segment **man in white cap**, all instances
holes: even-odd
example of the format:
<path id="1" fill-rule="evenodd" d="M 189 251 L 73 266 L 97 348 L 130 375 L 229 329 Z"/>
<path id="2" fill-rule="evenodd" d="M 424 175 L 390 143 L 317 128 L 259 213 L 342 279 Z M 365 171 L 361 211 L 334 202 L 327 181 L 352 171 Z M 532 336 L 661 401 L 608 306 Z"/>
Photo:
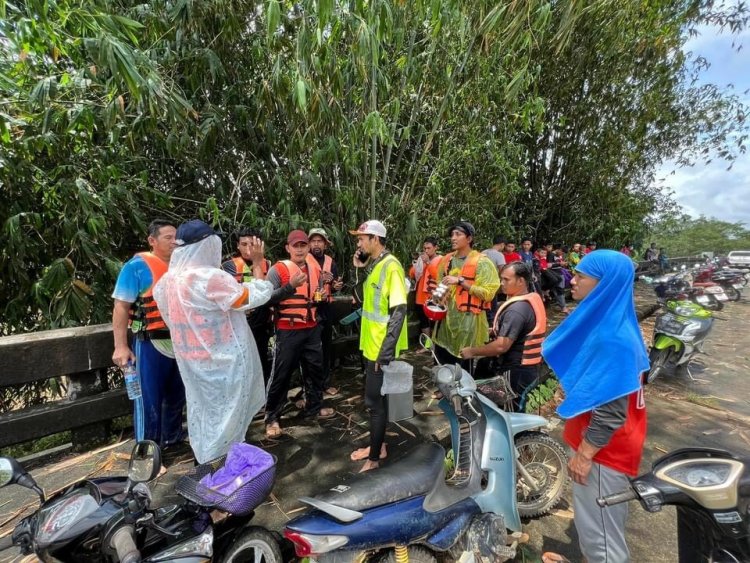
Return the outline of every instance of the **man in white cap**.
<path id="1" fill-rule="evenodd" d="M 312 228 L 308 234 L 310 253 L 321 267 L 321 274 L 320 281 L 322 285 L 323 298 L 317 308 L 318 321 L 322 328 L 323 366 L 324 390 L 327 395 L 336 395 L 339 391 L 332 386 L 331 371 L 331 358 L 333 323 L 332 312 L 329 305 L 333 300 L 333 293 L 340 291 L 343 286 L 343 281 L 340 277 L 336 262 L 326 251 L 331 244 L 326 232 L 323 228 Z"/>
<path id="2" fill-rule="evenodd" d="M 386 227 L 378 220 L 368 220 L 350 233 L 357 236 L 357 251 L 353 258 L 353 265 L 358 268 L 366 267 L 367 277 L 363 287 L 363 297 L 360 342 L 360 348 L 365 359 L 365 404 L 369 411 L 370 437 L 370 446 L 356 450 L 350 456 L 353 461 L 367 460 L 360 471 L 367 471 L 379 467 L 379 460 L 387 456 L 384 442 L 387 419 L 387 396 L 380 395 L 383 382 L 382 367 L 399 357 L 401 351 L 408 348 L 406 316 L 407 292 L 403 267 L 395 257 L 386 250 Z"/>

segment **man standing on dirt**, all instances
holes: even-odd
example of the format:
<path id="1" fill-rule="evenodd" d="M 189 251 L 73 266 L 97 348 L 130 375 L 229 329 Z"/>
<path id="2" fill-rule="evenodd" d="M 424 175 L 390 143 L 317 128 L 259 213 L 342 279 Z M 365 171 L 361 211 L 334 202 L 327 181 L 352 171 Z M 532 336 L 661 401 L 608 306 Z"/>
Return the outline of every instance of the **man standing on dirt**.
<path id="1" fill-rule="evenodd" d="M 134 400 L 134 427 L 137 440 L 153 440 L 163 447 L 181 442 L 184 437 L 182 426 L 182 413 L 185 402 L 185 392 L 173 351 L 169 331 L 153 298 L 153 288 L 167 270 L 170 258 L 176 245 L 176 228 L 173 222 L 163 220 L 153 220 L 148 227 L 148 241 L 151 251 L 138 253 L 124 265 L 119 275 L 112 295 L 114 302 L 112 321 L 114 340 L 113 364 L 124 369 L 128 363 L 134 362 L 141 389 L 141 397 Z M 128 345 L 128 327 L 132 330 L 134 337 L 134 351 Z"/>
<path id="2" fill-rule="evenodd" d="M 264 242 L 262 234 L 259 229 L 251 228 L 242 228 L 237 233 L 237 255 L 221 264 L 221 269 L 233 276 L 238 283 L 249 283 L 254 279 L 265 279 L 271 264 L 269 260 L 263 258 L 260 264 L 254 264 L 250 255 L 256 242 Z M 264 382 L 267 383 L 270 376 L 269 342 L 271 329 L 270 322 L 270 310 L 268 306 L 262 305 L 246 312 L 247 320 L 257 347 L 262 368 Z"/>
<path id="3" fill-rule="evenodd" d="M 305 378 L 305 414 L 323 419 L 332 417 L 335 413 L 332 409 L 323 407 L 323 379 L 322 326 L 318 323 L 316 310 L 323 297 L 320 287 L 321 271 L 317 261 L 309 254 L 308 234 L 301 230 L 293 230 L 288 234 L 286 248 L 290 259 L 277 262 L 269 271 L 267 278 L 275 288 L 269 302 L 274 305 L 275 333 L 274 359 L 271 378 L 268 383 L 265 424 L 267 438 L 276 438 L 283 434 L 279 423 L 286 400 L 292 373 L 301 364 Z"/>
<path id="4" fill-rule="evenodd" d="M 379 220 L 368 220 L 350 233 L 357 237 L 357 251 L 353 258 L 353 265 L 358 268 L 366 267 L 367 274 L 363 289 L 362 317 L 359 347 L 365 359 L 365 405 L 369 412 L 370 446 L 353 451 L 350 457 L 353 461 L 366 460 L 360 472 L 371 470 L 379 467 L 379 460 L 387 456 L 384 440 L 388 414 L 387 396 L 381 395 L 383 380 L 383 367 L 399 357 L 401 351 L 408 348 L 406 317 L 407 311 L 407 293 L 403 268 L 399 262 L 385 247 L 387 230 Z"/>
<path id="5" fill-rule="evenodd" d="M 460 353 L 462 358 L 467 359 L 478 357 L 493 357 L 497 359 L 496 372 L 508 375 L 511 388 L 515 394 L 514 405 L 516 411 L 522 410 L 525 400 L 527 390 L 537 381 L 539 367 L 542 361 L 541 348 L 547 324 L 545 306 L 539 294 L 529 290 L 531 283 L 531 268 L 528 264 L 517 262 L 503 266 L 501 273 L 502 289 L 508 299 L 502 303 L 494 319 L 492 331 L 495 339 L 482 346 L 463 348 Z"/>

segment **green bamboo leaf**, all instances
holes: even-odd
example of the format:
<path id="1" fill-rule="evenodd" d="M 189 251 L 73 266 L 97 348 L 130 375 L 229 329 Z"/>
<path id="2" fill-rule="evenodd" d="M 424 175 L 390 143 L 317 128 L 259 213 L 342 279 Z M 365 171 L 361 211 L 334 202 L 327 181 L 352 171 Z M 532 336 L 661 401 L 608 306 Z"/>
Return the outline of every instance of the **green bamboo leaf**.
<path id="1" fill-rule="evenodd" d="M 305 81 L 303 79 L 299 78 L 296 83 L 295 88 L 295 96 L 298 108 L 302 113 L 306 113 L 307 109 L 307 94 L 306 96 L 307 89 Z"/>
<path id="2" fill-rule="evenodd" d="M 267 7 L 267 40 L 269 44 L 273 42 L 273 37 L 279 25 L 281 16 L 281 9 L 279 0 L 269 0 Z"/>

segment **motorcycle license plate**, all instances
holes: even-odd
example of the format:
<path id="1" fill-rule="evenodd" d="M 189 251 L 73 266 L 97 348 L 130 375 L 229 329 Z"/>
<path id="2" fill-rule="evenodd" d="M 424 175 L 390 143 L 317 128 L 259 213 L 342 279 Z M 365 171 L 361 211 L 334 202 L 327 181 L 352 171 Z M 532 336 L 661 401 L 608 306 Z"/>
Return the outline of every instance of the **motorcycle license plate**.
<path id="1" fill-rule="evenodd" d="M 680 322 L 672 315 L 664 315 L 657 324 L 657 330 L 663 332 L 670 334 L 677 335 L 681 334 L 685 326 Z"/>
<path id="2" fill-rule="evenodd" d="M 696 299 L 697 302 L 702 305 L 705 305 L 710 303 L 710 298 L 706 296 L 697 296 Z"/>
<path id="3" fill-rule="evenodd" d="M 728 301 L 728 299 L 727 295 L 723 292 L 721 293 L 719 293 L 715 294 L 715 298 L 720 301 Z"/>
<path id="4" fill-rule="evenodd" d="M 742 284 L 738 283 L 737 284 L 733 284 L 733 286 L 735 289 L 740 290 L 744 288 L 744 286 Z"/>

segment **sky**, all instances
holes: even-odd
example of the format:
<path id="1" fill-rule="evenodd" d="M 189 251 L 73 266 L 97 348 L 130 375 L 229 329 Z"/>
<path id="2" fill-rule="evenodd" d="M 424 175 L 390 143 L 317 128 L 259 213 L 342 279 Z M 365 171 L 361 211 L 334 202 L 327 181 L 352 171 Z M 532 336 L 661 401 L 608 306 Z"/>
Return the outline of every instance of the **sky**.
<path id="1" fill-rule="evenodd" d="M 675 199 L 689 215 L 696 217 L 703 215 L 731 222 L 742 222 L 750 229 L 750 151 L 738 156 L 731 170 L 727 170 L 729 163 L 711 155 L 712 162 L 707 165 L 702 162 L 697 163 L 692 167 L 680 167 L 673 162 L 664 162 L 656 174 L 657 184 L 664 189 L 673 189 Z M 750 29 L 739 35 L 721 34 L 716 28 L 702 27 L 699 36 L 691 38 L 684 49 L 705 57 L 711 66 L 702 73 L 702 81 L 720 86 L 734 84 L 734 93 L 750 104 L 750 68 Z M 740 52 L 736 51 L 737 43 L 743 46 Z M 735 48 L 731 48 L 734 40 Z"/>

